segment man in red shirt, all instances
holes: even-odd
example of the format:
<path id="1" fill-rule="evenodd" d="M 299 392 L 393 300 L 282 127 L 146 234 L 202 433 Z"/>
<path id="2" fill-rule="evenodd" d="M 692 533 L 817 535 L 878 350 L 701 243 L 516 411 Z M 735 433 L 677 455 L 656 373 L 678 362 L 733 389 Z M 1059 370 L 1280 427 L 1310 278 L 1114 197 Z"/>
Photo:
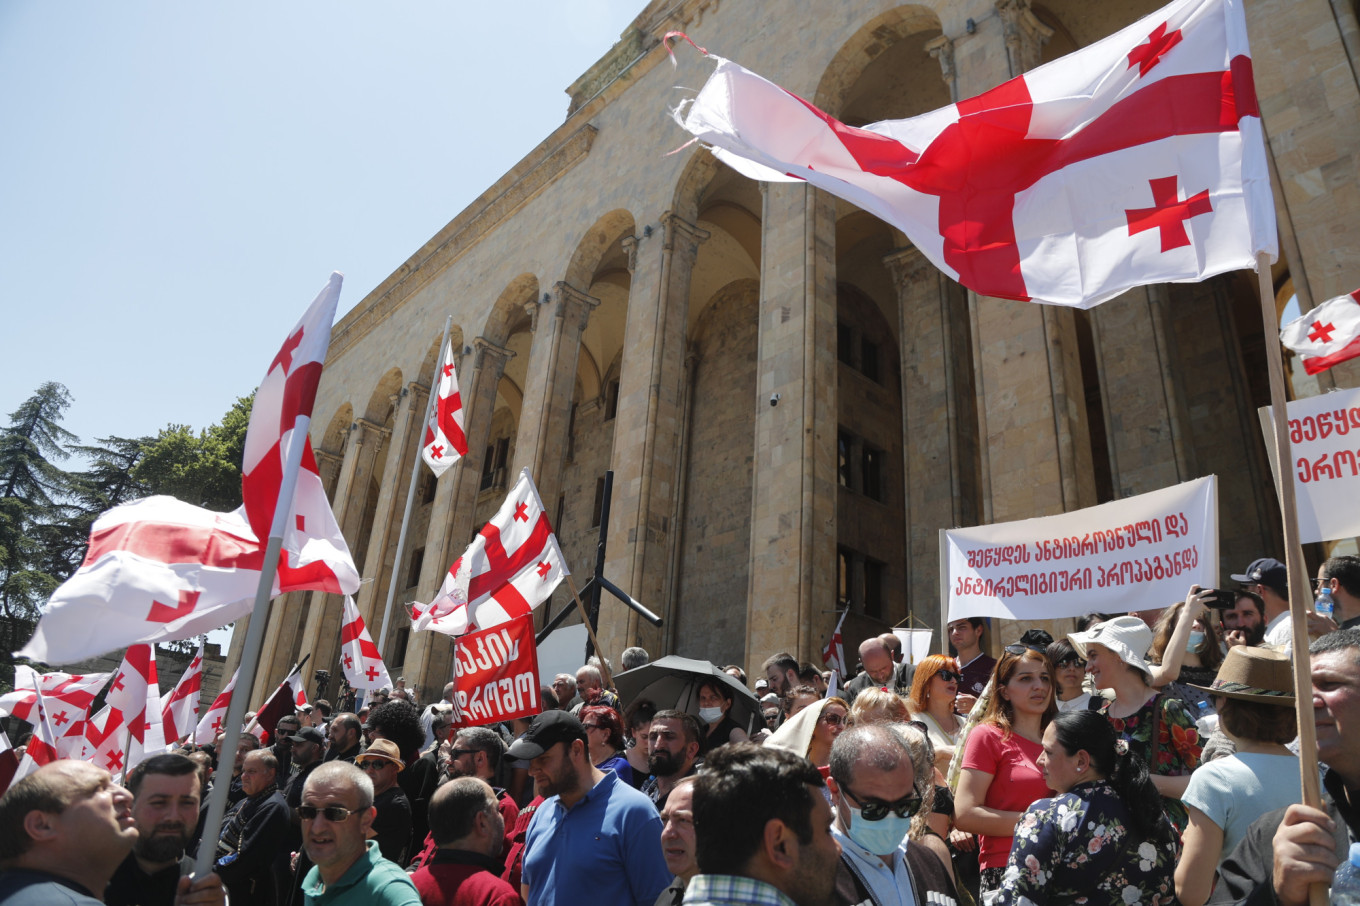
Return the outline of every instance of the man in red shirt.
<path id="1" fill-rule="evenodd" d="M 432 798 L 429 808 L 430 831 L 438 848 L 432 860 L 411 876 L 424 906 L 522 906 L 522 900 L 517 891 L 498 876 L 502 868 L 499 858 L 504 840 L 504 826 L 495 793 L 485 781 L 472 777 L 460 777 L 441 786 Z"/>

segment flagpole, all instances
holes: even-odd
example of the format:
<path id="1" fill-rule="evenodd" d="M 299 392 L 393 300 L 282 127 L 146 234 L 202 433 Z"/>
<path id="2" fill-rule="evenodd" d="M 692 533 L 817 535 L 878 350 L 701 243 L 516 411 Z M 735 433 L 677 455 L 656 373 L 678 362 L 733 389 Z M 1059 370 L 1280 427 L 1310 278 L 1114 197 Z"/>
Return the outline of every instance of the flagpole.
<path id="1" fill-rule="evenodd" d="M 613 682 L 607 666 L 604 653 L 597 638 L 587 613 L 569 572 L 565 577 L 569 588 L 585 625 L 591 642 L 599 659 L 604 687 L 609 688 Z"/>
<path id="2" fill-rule="evenodd" d="M 234 690 L 227 711 L 224 735 L 218 755 L 218 766 L 235 751 L 241 732 L 242 721 L 253 686 L 267 621 L 270 600 L 287 522 L 290 516 L 303 452 L 305 448 L 311 419 L 309 415 L 299 415 L 294 423 L 260 578 L 236 676 L 242 685 Z M 226 781 L 215 784 L 211 792 L 200 845 L 194 866 L 194 878 L 201 878 L 212 870 L 230 785 L 229 772 Z"/>
<path id="3" fill-rule="evenodd" d="M 1290 443 L 1282 356 L 1279 339 L 1280 332 L 1267 252 L 1258 252 L 1256 265 L 1268 359 L 1273 435 L 1278 480 L 1277 485 L 1282 514 L 1293 650 L 1292 659 L 1303 804 L 1321 809 L 1321 795 L 1317 761 L 1316 729 L 1313 709 L 1307 616 L 1311 603 L 1305 590 L 1310 587 L 1299 537 Z M 1325 884 L 1314 884 L 1309 887 L 1310 902 L 1317 906 L 1324 906 L 1328 902 Z"/>
<path id="4" fill-rule="evenodd" d="M 418 446 L 414 460 L 395 555 L 392 578 L 388 590 L 378 642 L 379 653 L 385 657 L 385 644 L 391 611 L 397 585 L 397 578 L 401 567 L 409 521 L 422 459 L 421 450 L 424 445 L 424 432 L 429 424 L 437 402 L 439 370 L 442 362 L 443 352 L 448 343 L 452 318 L 450 314 L 446 319 L 443 337 L 438 350 L 431 379 L 429 396 L 425 417 L 416 433 Z M 379 579 L 381 572 L 381 562 L 379 568 Z"/>

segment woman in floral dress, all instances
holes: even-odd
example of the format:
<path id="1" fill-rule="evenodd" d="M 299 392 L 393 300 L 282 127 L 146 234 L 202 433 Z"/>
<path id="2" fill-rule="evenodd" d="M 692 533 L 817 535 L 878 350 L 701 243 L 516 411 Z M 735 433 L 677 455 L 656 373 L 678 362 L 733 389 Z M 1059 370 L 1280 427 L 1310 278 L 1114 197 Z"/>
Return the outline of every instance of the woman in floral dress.
<path id="1" fill-rule="evenodd" d="M 1176 904 L 1174 874 L 1177 857 L 1177 836 L 1162 810 L 1160 798 L 1140 759 L 1129 754 L 1108 720 L 1092 710 L 1060 713 L 1046 728 L 1039 763 L 1047 782 L 1059 795 L 1035 802 L 1022 817 L 1016 829 L 1009 860 L 998 893 L 986 903 L 1013 906 L 1079 904 L 1120 906 Z"/>

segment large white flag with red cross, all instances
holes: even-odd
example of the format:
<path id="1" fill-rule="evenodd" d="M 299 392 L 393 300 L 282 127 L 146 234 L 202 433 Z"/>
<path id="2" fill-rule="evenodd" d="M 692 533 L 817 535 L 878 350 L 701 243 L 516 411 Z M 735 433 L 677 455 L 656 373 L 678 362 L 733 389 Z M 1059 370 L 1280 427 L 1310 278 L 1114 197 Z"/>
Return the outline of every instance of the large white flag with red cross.
<path id="1" fill-rule="evenodd" d="M 1360 356 L 1360 288 L 1348 294 L 1332 298 L 1281 328 L 1281 343 L 1299 355 L 1308 375 L 1315 374 L 1343 361 Z"/>
<path id="2" fill-rule="evenodd" d="M 41 674 L 26 666 L 21 670 L 16 669 L 14 690 L 0 697 L 0 713 L 6 713 L 37 726 L 37 711 L 40 703 L 54 735 L 55 745 L 61 758 L 77 756 L 83 743 L 85 725 L 91 704 L 112 674 L 100 673 L 74 676 L 56 672 Z"/>
<path id="3" fill-rule="evenodd" d="M 344 675 L 349 685 L 357 689 L 373 689 L 392 686 L 392 682 L 378 649 L 367 629 L 352 597 L 346 596 L 341 633 L 341 664 Z"/>
<path id="4" fill-rule="evenodd" d="M 525 468 L 498 512 L 450 569 L 435 599 L 428 605 L 412 604 L 412 623 L 414 630 L 431 630 L 451 635 L 487 628 L 525 614 L 546 600 L 569 571 L 534 484 Z"/>
<path id="5" fill-rule="evenodd" d="M 199 721 L 194 736 L 194 742 L 198 745 L 207 745 L 213 743 L 218 732 L 222 731 L 239 671 L 239 667 L 233 674 L 227 685 L 221 691 Z"/>
<path id="6" fill-rule="evenodd" d="M 979 294 L 1089 308 L 1139 284 L 1198 281 L 1220 272 L 1254 266 L 1256 252 L 1276 253 L 1275 218 L 1241 0 L 1181 0 L 1088 47 L 1021 75 L 976 97 L 911 119 L 849 127 L 772 83 L 724 58 L 696 98 L 675 114 L 681 124 L 741 173 L 763 180 L 801 179 L 847 200 L 898 228 L 942 271 Z"/>
<path id="7" fill-rule="evenodd" d="M 162 703 L 163 736 L 167 743 L 185 738 L 195 731 L 198 721 L 199 700 L 201 690 L 204 643 L 200 642 L 197 652 L 172 692 Z"/>
<path id="8" fill-rule="evenodd" d="M 467 442 L 464 430 L 464 413 L 457 379 L 453 344 L 449 340 L 445 345 L 438 374 L 437 396 L 423 442 L 422 457 L 437 478 L 467 453 Z"/>

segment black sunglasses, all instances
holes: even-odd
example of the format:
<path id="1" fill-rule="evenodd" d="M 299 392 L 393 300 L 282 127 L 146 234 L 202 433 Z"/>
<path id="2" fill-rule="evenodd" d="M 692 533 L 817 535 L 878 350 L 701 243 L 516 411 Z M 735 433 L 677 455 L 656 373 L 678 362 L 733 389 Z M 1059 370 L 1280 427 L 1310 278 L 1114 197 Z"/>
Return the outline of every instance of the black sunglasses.
<path id="1" fill-rule="evenodd" d="M 470 754 L 474 754 L 479 750 L 466 749 L 450 748 L 450 759 L 456 759 L 463 755 Z"/>
<path id="2" fill-rule="evenodd" d="M 1081 669 L 1085 669 L 1088 663 L 1085 659 L 1075 656 L 1069 656 L 1059 661 L 1057 666 L 1061 668 L 1076 667 Z"/>
<path id="3" fill-rule="evenodd" d="M 300 818 L 309 821 L 314 820 L 319 813 L 331 822 L 339 822 L 347 820 L 350 816 L 360 813 L 364 809 L 348 809 L 337 806 L 319 807 L 307 805 L 300 805 L 297 810 Z"/>
<path id="4" fill-rule="evenodd" d="M 942 669 L 935 674 L 947 682 L 951 681 L 958 682 L 962 680 L 961 674 L 951 670 L 946 669 Z"/>
<path id="5" fill-rule="evenodd" d="M 846 785 L 841 785 L 840 789 L 860 810 L 860 814 L 866 821 L 875 822 L 883 819 L 891 812 L 902 818 L 914 817 L 920 810 L 923 801 L 921 797 L 913 794 L 890 803 L 874 798 L 860 799 L 853 794 Z"/>
<path id="6" fill-rule="evenodd" d="M 1044 653 L 1044 648 L 1039 646 L 1018 643 L 1009 645 L 1004 648 L 1005 653 L 1016 655 L 1023 655 L 1028 651 L 1032 651 L 1040 653 Z"/>

